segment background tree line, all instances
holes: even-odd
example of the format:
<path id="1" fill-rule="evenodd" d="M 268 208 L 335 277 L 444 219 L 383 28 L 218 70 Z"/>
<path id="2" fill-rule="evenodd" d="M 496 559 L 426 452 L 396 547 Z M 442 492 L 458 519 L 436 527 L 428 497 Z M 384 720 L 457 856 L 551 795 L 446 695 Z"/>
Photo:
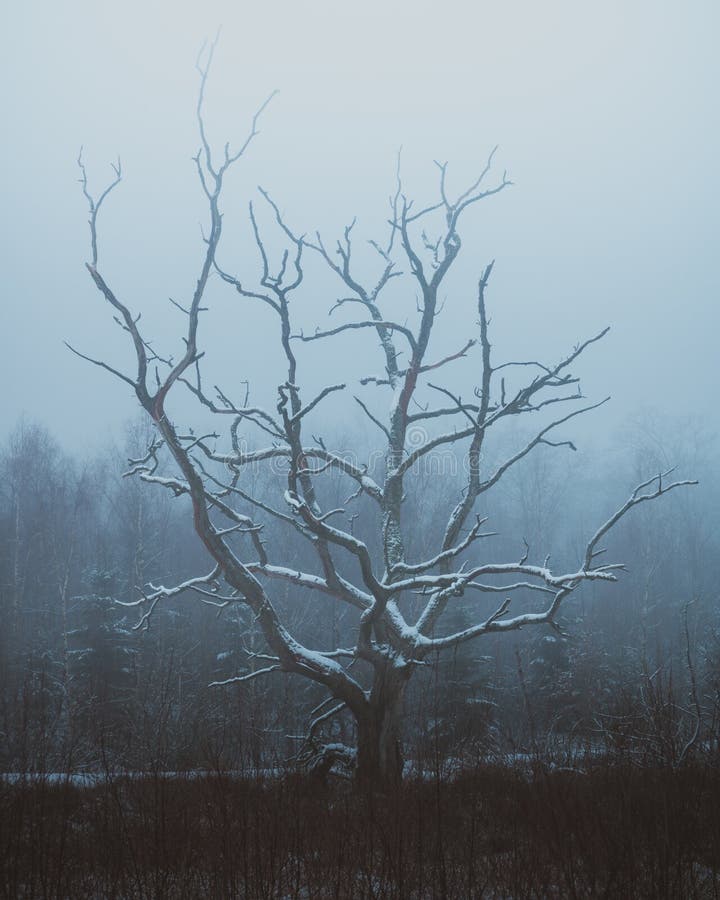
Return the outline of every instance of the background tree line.
<path id="1" fill-rule="evenodd" d="M 157 609 L 147 629 L 137 629 L 138 611 L 117 603 L 136 599 L 147 584 L 176 583 L 207 567 L 185 510 L 186 499 L 121 476 L 129 458 L 141 455 L 150 438 L 143 424 L 128 425 L 125 444 L 88 458 L 66 452 L 42 425 L 21 420 L 0 454 L 0 610 L 4 624 L 0 639 L 0 765 L 6 771 L 58 771 L 115 768 L 178 770 L 201 768 L 266 768 L 309 757 L 308 720 L 323 695 L 317 686 L 278 676 L 220 688 L 210 684 L 261 667 L 262 641 L 248 611 L 208 598 L 180 595 Z M 558 628 L 529 629 L 514 635 L 490 635 L 426 666 L 408 693 L 405 740 L 409 758 L 421 767 L 447 768 L 463 760 L 500 759 L 518 752 L 549 759 L 590 749 L 623 754 L 637 761 L 675 765 L 691 755 L 717 753 L 720 736 L 720 502 L 715 463 L 716 437 L 699 423 L 652 419 L 649 415 L 631 425 L 606 448 L 569 454 L 539 453 L 520 464 L 480 512 L 489 517 L 493 555 L 515 557 L 523 539 L 531 549 L 548 549 L 559 566 L 579 551 L 576 542 L 623 498 L 629 485 L 674 463 L 702 482 L 699 490 L 671 496 L 661 510 L 639 510 L 611 539 L 630 570 L 614 590 L 588 584 L 564 611 Z M 356 611 L 287 582 L 278 586 L 278 604 L 300 637 L 317 646 L 342 646 Z M 422 487 L 411 500 L 413 555 L 420 557 L 431 547 L 433 513 L 457 490 L 461 473 L 446 463 L 421 473 Z M 351 740 L 351 719 L 341 716 L 324 725 L 323 739 Z M 311 568 L 314 561 L 300 539 L 288 552 L 299 568 Z M 464 597 L 451 612 L 454 627 L 470 620 L 471 598 Z M 336 490 L 341 505 L 343 484 L 330 477 L 324 491 Z M 366 511 L 361 497 L 354 526 L 361 532 Z M 264 537 L 272 544 L 274 524 L 268 521 Z M 257 478 L 281 477 L 265 470 Z"/>

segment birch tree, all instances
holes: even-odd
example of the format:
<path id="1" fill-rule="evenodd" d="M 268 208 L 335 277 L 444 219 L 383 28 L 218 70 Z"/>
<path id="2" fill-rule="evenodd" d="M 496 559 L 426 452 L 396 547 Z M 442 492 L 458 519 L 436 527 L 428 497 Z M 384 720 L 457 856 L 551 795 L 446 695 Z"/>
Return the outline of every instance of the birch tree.
<path id="1" fill-rule="evenodd" d="M 667 471 L 647 478 L 587 540 L 574 566 L 557 570 L 519 541 L 516 559 L 491 559 L 490 526 L 477 512 L 482 496 L 531 453 L 573 450 L 562 427 L 606 402 L 584 403 L 575 366 L 607 334 L 607 328 L 578 342 L 558 361 L 496 361 L 491 341 L 486 299 L 494 262 L 481 270 L 470 301 L 454 296 L 452 314 L 462 338 L 451 352 L 436 355 L 436 324 L 448 278 L 462 252 L 461 227 L 487 201 L 511 186 L 507 175 L 494 176 L 494 150 L 476 178 L 459 192 L 451 190 L 447 163 L 437 164 L 437 199 L 423 207 L 408 199 L 398 173 L 386 234 L 370 242 L 378 264 L 372 273 L 358 264 L 353 222 L 333 244 L 300 233 L 265 189 L 258 192 L 285 247 L 277 259 L 253 203 L 249 212 L 258 261 L 258 281 L 250 285 L 220 263 L 225 178 L 254 143 L 269 99 L 257 110 L 244 143 L 217 151 L 206 136 L 204 98 L 214 45 L 198 60 L 199 92 L 197 108 L 200 148 L 194 160 L 208 212 L 202 260 L 190 303 L 181 307 L 186 322 L 179 357 L 162 357 L 143 331 L 136 303 L 120 296 L 104 276 L 99 261 L 98 215 L 123 175 L 118 161 L 111 183 L 96 197 L 91 191 L 82 157 L 79 161 L 81 186 L 88 204 L 91 254 L 86 266 L 95 287 L 128 338 L 133 363 L 126 371 L 71 347 L 76 354 L 125 382 L 156 427 L 147 453 L 132 461 L 129 473 L 158 489 L 190 499 L 195 530 L 211 560 L 210 570 L 172 586 L 143 585 L 141 597 L 124 601 L 139 606 L 139 627 L 147 627 L 159 602 L 188 593 L 216 606 L 242 604 L 250 610 L 267 646 L 250 668 L 221 684 L 237 684 L 277 673 L 293 674 L 314 681 L 326 694 L 308 722 L 308 743 L 328 764 L 339 759 L 352 765 L 361 781 L 397 780 L 402 775 L 401 724 L 404 692 L 411 676 L 433 655 L 487 635 L 532 626 L 554 626 L 563 603 L 587 582 L 616 582 L 624 563 L 603 556 L 605 536 L 633 509 L 692 481 L 669 481 Z M 207 389 L 203 378 L 202 314 L 210 277 L 219 277 L 246 307 L 248 328 L 261 311 L 275 319 L 283 371 L 258 373 L 276 385 L 276 403 L 271 409 L 252 405 L 242 384 Z M 411 523 L 403 518 L 404 499 L 413 491 L 418 466 L 449 449 L 461 460 L 466 483 L 437 529 L 436 548 L 425 558 L 413 558 L 405 551 Z M 273 592 L 284 582 L 304 604 L 320 593 L 355 610 L 354 634 L 345 646 L 307 646 L 278 611 Z M 383 465 L 372 467 L 335 450 L 321 436 L 324 405 L 345 394 L 384 444 Z M 305 335 L 294 323 L 292 301 L 305 284 L 311 258 L 326 266 L 338 289 L 328 302 L 340 323 Z M 351 331 L 369 374 L 350 386 L 339 371 L 319 391 L 308 393 L 303 365 L 323 352 L 322 344 Z M 521 416 L 540 423 L 528 440 L 489 470 L 484 463 L 485 442 L 503 422 Z M 194 430 L 168 413 L 168 397 L 187 391 L 219 423 L 211 436 Z M 264 529 L 270 521 L 307 546 L 314 563 L 299 569 L 289 541 L 265 541 Z M 348 482 L 347 501 L 338 509 L 322 506 L 322 481 L 334 472 Z M 339 715 L 350 715 L 356 738 L 354 746 L 322 741 L 323 730 Z M 457 631 L 442 628 L 444 613 L 462 596 L 472 605 L 474 623 Z M 417 296 L 415 319 L 397 322 L 387 300 L 391 287 Z M 243 475 L 249 468 L 283 463 L 283 480 L 257 480 L 267 491 L 246 490 Z M 472 358 L 478 378 L 461 393 L 452 388 L 451 371 L 462 358 Z M 369 541 L 354 526 L 353 503 L 371 503 L 377 532 Z M 162 455 L 172 461 L 175 475 L 157 474 Z"/>

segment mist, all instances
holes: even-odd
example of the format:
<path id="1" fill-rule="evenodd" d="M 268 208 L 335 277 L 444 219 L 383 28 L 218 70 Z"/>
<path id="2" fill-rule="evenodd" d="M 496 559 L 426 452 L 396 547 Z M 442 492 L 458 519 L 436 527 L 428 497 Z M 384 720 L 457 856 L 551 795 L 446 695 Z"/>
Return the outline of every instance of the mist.
<path id="1" fill-rule="evenodd" d="M 612 403 L 594 420 L 598 428 L 614 428 L 647 407 L 714 419 L 717 272 L 713 242 L 718 230 L 718 131 L 714 105 L 718 66 L 713 44 L 715 4 L 610 3 L 597 8 L 573 3 L 450 4 L 442 11 L 424 3 L 352 7 L 330 3 L 196 6 L 82 4 L 29 3 L 3 12 L 9 47 L 3 57 L 7 138 L 2 148 L 6 222 L 3 257 L 6 332 L 12 336 L 2 360 L 2 378 L 14 388 L 5 400 L 6 428 L 23 410 L 51 426 L 70 447 L 94 446 L 134 414 L 133 400 L 119 384 L 68 355 L 63 339 L 90 355 L 109 354 L 120 365 L 126 350 L 84 270 L 90 242 L 75 158 L 82 144 L 92 187 L 104 185 L 119 154 L 125 178 L 100 218 L 101 261 L 119 294 L 143 317 L 159 349 L 178 353 L 181 322 L 166 298 L 188 299 L 200 266 L 205 209 L 192 158 L 198 149 L 195 59 L 204 41 L 223 28 L 207 92 L 207 133 L 216 148 L 245 139 L 252 114 L 273 89 L 280 91 L 263 117 L 260 135 L 228 181 L 223 207 L 227 232 L 219 254 L 223 264 L 252 279 L 260 265 L 248 225 L 248 205 L 259 184 L 270 192 L 297 233 L 321 233 L 330 246 L 355 216 L 358 237 L 377 237 L 385 223 L 400 147 L 404 190 L 419 204 L 436 199 L 438 179 L 434 160 L 448 161 L 448 184 L 457 191 L 478 174 L 495 144 L 494 175 L 506 169 L 515 187 L 478 208 L 464 223 L 462 273 L 437 329 L 441 339 L 451 335 L 484 264 L 496 260 L 490 301 L 496 345 L 508 359 L 523 357 L 540 339 L 550 360 L 608 324 L 613 331 L 582 368 L 588 397 L 612 396 Z M 215 287 L 202 335 L 227 380 L 246 377 L 262 393 L 262 315 Z M 301 310 L 306 325 L 322 324 L 335 298 L 330 285 Z M 322 365 L 335 366 L 330 347 Z"/>
<path id="2" fill-rule="evenodd" d="M 720 602 L 717 364 L 718 231 L 717 4 L 636 2 L 382 3 L 132 3 L 29 3 L 2 10 L 6 137 L 0 150 L 5 202 L 0 531 L 0 893 L 9 896 L 221 897 L 716 897 L 720 883 Z"/>

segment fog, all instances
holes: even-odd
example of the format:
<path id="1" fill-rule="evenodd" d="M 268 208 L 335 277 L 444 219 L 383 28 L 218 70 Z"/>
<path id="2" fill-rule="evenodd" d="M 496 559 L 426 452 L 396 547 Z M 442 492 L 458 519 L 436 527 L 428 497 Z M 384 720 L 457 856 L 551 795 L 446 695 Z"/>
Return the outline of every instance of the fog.
<path id="1" fill-rule="evenodd" d="M 370 2 L 42 2 L 3 5 L 4 136 L 0 164 L 4 200 L 0 480 L 0 893 L 9 897 L 719 896 L 720 876 L 720 525 L 717 394 L 719 146 L 717 2 Z"/>
<path id="2" fill-rule="evenodd" d="M 69 354 L 62 340 L 122 367 L 131 364 L 130 352 L 83 267 L 90 251 L 86 209 L 77 179 L 76 157 L 81 143 L 93 189 L 105 185 L 119 153 L 125 178 L 100 215 L 100 267 L 118 294 L 142 319 L 159 352 L 179 353 L 183 321 L 166 298 L 188 299 L 201 264 L 206 211 L 191 157 L 197 152 L 195 57 L 204 40 L 223 27 L 207 91 L 207 130 L 215 148 L 244 140 L 252 114 L 272 89 L 280 91 L 262 118 L 260 134 L 228 179 L 223 201 L 226 231 L 219 252 L 222 264 L 250 282 L 260 272 L 246 212 L 258 184 L 270 191 L 297 233 L 321 231 L 329 245 L 356 215 L 358 237 L 377 237 L 384 226 L 401 146 L 403 189 L 420 204 L 436 200 L 439 176 L 433 160 L 448 161 L 450 189 L 458 193 L 477 175 L 495 144 L 494 177 L 506 169 L 515 186 L 471 210 L 462 226 L 463 256 L 437 330 L 437 352 L 455 348 L 482 267 L 497 260 L 488 300 L 498 358 L 537 356 L 555 362 L 579 340 L 611 324 L 611 334 L 582 361 L 583 386 L 590 399 L 614 398 L 594 419 L 596 432 L 611 432 L 646 409 L 698 417 L 715 428 L 718 212 L 717 5 L 711 2 L 671 3 L 427 3 L 385 4 L 126 3 L 6 4 L 3 14 L 4 139 L 1 152 L 6 219 L 2 247 L 5 350 L 1 358 L 5 432 L 22 412 L 44 423 L 71 449 L 98 446 L 135 414 L 136 402 L 128 388 Z M 213 284 L 200 338 L 224 387 L 250 378 L 254 398 L 272 403 L 278 378 L 267 370 L 271 321 L 218 283 Z M 306 379 L 343 380 L 373 373 L 380 360 L 369 334 L 343 344 L 302 347 L 301 362 Z M 325 281 L 307 295 L 296 316 L 305 329 L 324 322 L 339 288 Z M 415 296 L 398 296 L 398 310 L 412 318 Z"/>

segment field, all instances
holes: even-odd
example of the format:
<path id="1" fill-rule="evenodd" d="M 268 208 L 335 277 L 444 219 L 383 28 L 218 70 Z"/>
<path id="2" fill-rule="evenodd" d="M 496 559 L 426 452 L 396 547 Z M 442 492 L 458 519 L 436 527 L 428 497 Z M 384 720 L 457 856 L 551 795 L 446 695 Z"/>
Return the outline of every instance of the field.
<path id="1" fill-rule="evenodd" d="M 712 767 L 687 766 L 680 770 L 641 768 L 595 760 L 578 769 L 549 768 L 541 765 L 479 766 L 449 778 L 411 778 L 393 790 L 367 793 L 338 778 L 325 781 L 289 773 L 246 778 L 236 773 L 122 775 L 108 772 L 95 779 L 23 777 L 0 784 L 0 897 L 25 898 L 240 898 L 456 898 L 718 898 L 720 889 L 720 773 Z"/>

